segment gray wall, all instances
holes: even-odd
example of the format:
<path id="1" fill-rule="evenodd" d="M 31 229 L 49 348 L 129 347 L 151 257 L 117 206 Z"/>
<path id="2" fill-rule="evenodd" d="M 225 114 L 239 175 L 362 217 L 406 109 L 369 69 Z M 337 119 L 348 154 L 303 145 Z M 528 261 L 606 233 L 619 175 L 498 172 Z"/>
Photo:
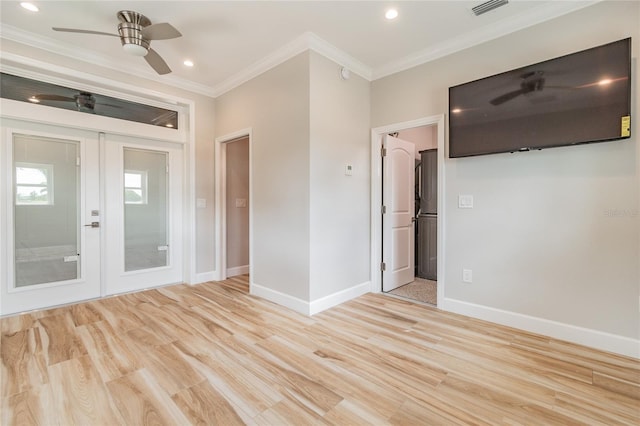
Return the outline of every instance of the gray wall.
<path id="1" fill-rule="evenodd" d="M 347 81 L 340 78 L 340 65 L 312 51 L 310 55 L 311 72 L 310 91 L 311 95 L 310 162 L 310 211 L 311 301 L 369 281 L 370 209 L 369 187 L 370 137 L 369 109 L 370 101 L 370 83 L 354 74 Z M 348 163 L 353 166 L 353 176 L 345 176 L 345 168 Z"/>
<path id="2" fill-rule="evenodd" d="M 226 143 L 226 232 L 227 237 L 226 268 L 231 268 L 249 265 L 249 147 L 249 137 Z M 236 207 L 236 199 L 245 199 L 247 203 L 246 207 Z"/>
<path id="3" fill-rule="evenodd" d="M 252 281 L 256 284 L 304 300 L 309 300 L 309 161 L 309 53 L 305 52 L 216 98 L 216 136 L 220 137 L 247 128 L 252 128 L 252 173 L 253 238 Z"/>
<path id="4" fill-rule="evenodd" d="M 446 161 L 446 270 L 445 297 L 469 303 L 518 313 L 627 337 L 639 338 L 640 256 L 639 176 L 640 154 L 637 109 L 640 94 L 634 81 L 632 107 L 632 138 L 627 140 L 517 154 L 501 154 Z M 634 77 L 637 82 L 637 59 L 640 55 L 640 4 L 636 2 L 603 2 L 579 11 L 374 82 L 372 86 L 372 127 L 448 112 L 448 87 L 511 69 L 631 36 L 633 40 Z M 473 194 L 475 209 L 457 209 L 457 194 Z M 462 268 L 473 269 L 473 284 L 461 283 Z"/>

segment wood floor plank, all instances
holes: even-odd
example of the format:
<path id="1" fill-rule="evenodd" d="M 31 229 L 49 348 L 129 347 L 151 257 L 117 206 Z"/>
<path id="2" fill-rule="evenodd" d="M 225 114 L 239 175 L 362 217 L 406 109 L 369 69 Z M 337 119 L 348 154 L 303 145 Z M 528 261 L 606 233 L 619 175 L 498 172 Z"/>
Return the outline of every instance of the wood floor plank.
<path id="1" fill-rule="evenodd" d="M 123 419 L 123 424 L 130 425 L 167 425 L 178 424 L 183 425 L 190 424 L 189 420 L 173 401 L 168 394 L 166 394 L 147 370 L 141 369 L 124 377 L 105 383 Z"/>
<path id="2" fill-rule="evenodd" d="M 213 426 L 216 425 L 227 426 L 242 425 L 245 423 L 232 406 L 221 393 L 216 390 L 208 381 L 203 381 L 197 385 L 190 387 L 179 392 L 172 396 L 172 398 L 176 404 L 185 414 L 193 425 Z"/>
<path id="3" fill-rule="evenodd" d="M 0 319 L 0 421 L 3 425 L 192 425 L 323 425 L 568 425 L 640 425 L 640 360 L 617 355 L 377 294 L 369 294 L 309 317 L 247 294 L 249 277 L 244 275 L 220 282 L 194 286 L 176 285 Z"/>
<path id="4" fill-rule="evenodd" d="M 62 424 L 88 425 L 101 423 L 114 425 L 123 423 L 106 389 L 89 356 L 82 356 L 57 363 L 49 367 L 49 372 L 51 383 L 55 383 L 56 391 L 53 396 L 55 409 L 58 418 Z"/>

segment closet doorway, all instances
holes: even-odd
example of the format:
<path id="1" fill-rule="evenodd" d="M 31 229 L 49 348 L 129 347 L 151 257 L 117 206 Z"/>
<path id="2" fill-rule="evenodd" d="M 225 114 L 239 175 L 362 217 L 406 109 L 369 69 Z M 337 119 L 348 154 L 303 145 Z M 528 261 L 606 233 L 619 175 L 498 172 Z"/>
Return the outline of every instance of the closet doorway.
<path id="1" fill-rule="evenodd" d="M 216 270 L 215 279 L 220 280 L 239 275 L 250 274 L 252 253 L 251 246 L 251 225 L 252 221 L 251 194 L 251 132 L 249 128 L 223 137 L 217 138 L 215 142 L 216 186 Z"/>

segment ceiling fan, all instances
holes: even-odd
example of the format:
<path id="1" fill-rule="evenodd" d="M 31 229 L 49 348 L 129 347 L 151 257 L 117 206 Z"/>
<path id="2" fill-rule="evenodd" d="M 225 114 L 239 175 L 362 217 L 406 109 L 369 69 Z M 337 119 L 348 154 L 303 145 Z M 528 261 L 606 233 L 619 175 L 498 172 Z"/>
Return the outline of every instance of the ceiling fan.
<path id="1" fill-rule="evenodd" d="M 520 89 L 505 93 L 491 100 L 490 103 L 495 106 L 502 104 L 515 98 L 521 95 L 536 91 L 541 91 L 544 89 L 545 85 L 544 71 L 532 71 L 524 73 L 520 77 L 522 80 L 520 84 Z"/>
<path id="2" fill-rule="evenodd" d="M 147 62 L 158 74 L 162 75 L 170 73 L 171 69 L 157 52 L 150 47 L 151 40 L 166 40 L 181 37 L 182 35 L 178 30 L 168 23 L 151 24 L 151 21 L 145 16 L 137 12 L 124 10 L 117 13 L 117 17 L 120 22 L 118 25 L 118 34 L 90 30 L 67 28 L 53 27 L 52 29 L 56 31 L 110 36 L 119 37 L 124 50 L 128 53 L 134 56 L 143 56 Z"/>
<path id="3" fill-rule="evenodd" d="M 535 92 L 539 92 L 545 89 L 576 90 L 582 87 L 568 86 L 560 86 L 548 85 L 546 84 L 545 71 L 539 70 L 526 72 L 520 75 L 521 80 L 520 85 L 520 89 L 508 92 L 489 101 L 492 105 L 497 106 L 509 101 L 521 95 L 526 95 Z M 548 101 L 555 98 L 555 94 L 550 97 L 544 98 L 538 98 L 538 101 Z M 536 99 L 531 99 L 531 102 L 536 102 Z"/>
<path id="4" fill-rule="evenodd" d="M 120 106 L 116 105 L 101 103 L 96 102 L 96 98 L 90 92 L 80 92 L 72 97 L 49 94 L 44 94 L 34 95 L 29 100 L 33 102 L 48 101 L 71 102 L 75 103 L 78 111 L 94 113 L 96 105 L 105 106 L 116 108 L 121 108 Z"/>

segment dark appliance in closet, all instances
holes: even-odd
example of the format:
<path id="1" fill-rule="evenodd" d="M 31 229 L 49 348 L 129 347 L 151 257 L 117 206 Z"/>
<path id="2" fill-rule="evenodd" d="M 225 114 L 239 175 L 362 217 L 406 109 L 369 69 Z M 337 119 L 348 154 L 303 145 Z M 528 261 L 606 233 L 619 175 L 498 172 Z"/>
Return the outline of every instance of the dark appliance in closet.
<path id="1" fill-rule="evenodd" d="M 416 183 L 417 187 L 416 195 L 416 202 L 419 207 L 417 213 L 416 240 L 416 276 L 422 278 L 437 281 L 437 148 L 428 150 L 420 151 L 421 161 L 417 169 Z"/>

